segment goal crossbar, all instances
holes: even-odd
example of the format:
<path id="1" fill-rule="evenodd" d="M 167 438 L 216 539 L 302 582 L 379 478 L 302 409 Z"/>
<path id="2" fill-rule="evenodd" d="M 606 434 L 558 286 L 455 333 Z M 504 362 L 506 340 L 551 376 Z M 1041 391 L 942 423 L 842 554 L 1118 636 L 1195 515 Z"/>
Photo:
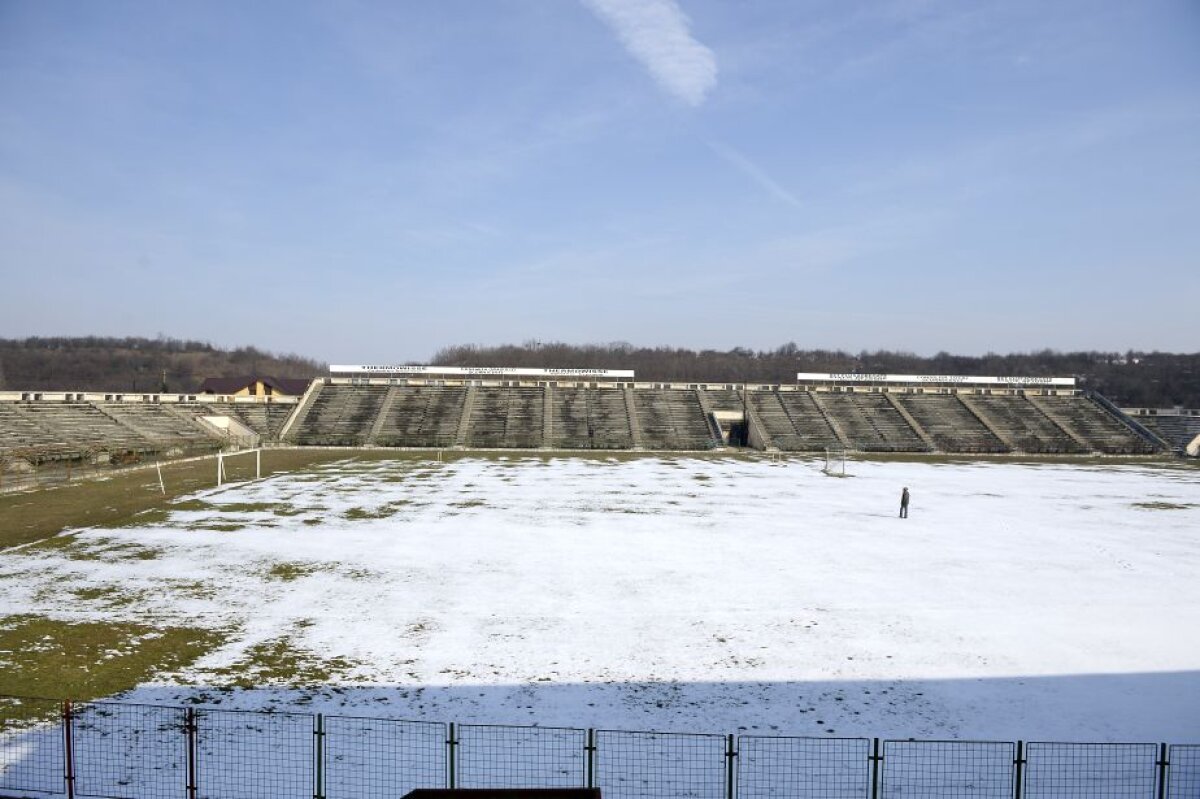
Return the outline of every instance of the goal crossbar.
<path id="1" fill-rule="evenodd" d="M 845 476 L 846 449 L 842 447 L 825 447 L 825 463 L 823 471 L 828 475 Z"/>
<path id="2" fill-rule="evenodd" d="M 254 454 L 255 458 L 255 479 L 261 479 L 261 448 L 256 448 L 252 449 L 242 450 L 228 453 L 222 452 L 217 452 L 217 486 L 223 485 L 228 479 L 225 468 L 225 459 L 231 457 Z"/>

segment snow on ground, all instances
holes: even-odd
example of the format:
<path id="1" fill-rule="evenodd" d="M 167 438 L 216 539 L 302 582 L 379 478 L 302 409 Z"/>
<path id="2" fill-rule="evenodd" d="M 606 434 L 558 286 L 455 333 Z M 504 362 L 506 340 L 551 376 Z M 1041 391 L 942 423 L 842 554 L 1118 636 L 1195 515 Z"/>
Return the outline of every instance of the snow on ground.
<path id="1" fill-rule="evenodd" d="M 622 460 L 513 458 L 346 463 L 195 494 L 162 519 L 127 528 L 82 530 L 73 549 L 27 547 L 0 555 L 0 613 L 40 613 L 68 619 L 121 619 L 230 629 L 230 641 L 186 670 L 131 692 L 134 701 L 179 702 L 192 697 L 224 707 L 286 707 L 446 721 L 771 734 L 1117 741 L 1200 740 L 1200 471 L 1161 466 L 853 461 L 844 480 L 823 475 L 819 463 L 687 457 Z M 282 643 L 299 661 L 334 661 L 334 673 L 314 690 L 266 686 L 250 691 L 219 690 L 258 650 Z M 122 602 L 84 600 L 66 590 L 120 588 Z M 902 486 L 912 490 L 911 518 L 896 518 Z M 130 546 L 153 549 L 155 557 L 130 557 Z"/>

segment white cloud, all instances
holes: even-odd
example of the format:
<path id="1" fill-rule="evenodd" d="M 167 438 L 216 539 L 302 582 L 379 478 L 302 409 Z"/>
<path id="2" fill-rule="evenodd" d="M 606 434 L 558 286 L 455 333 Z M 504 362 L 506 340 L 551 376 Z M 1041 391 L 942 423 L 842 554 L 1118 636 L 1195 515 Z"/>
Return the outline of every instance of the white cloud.
<path id="1" fill-rule="evenodd" d="M 691 106 L 699 106 L 716 83 L 718 70 L 714 52 L 691 36 L 688 19 L 675 0 L 582 0 L 584 4 L 613 29 L 629 53 L 646 68 L 664 90 Z"/>

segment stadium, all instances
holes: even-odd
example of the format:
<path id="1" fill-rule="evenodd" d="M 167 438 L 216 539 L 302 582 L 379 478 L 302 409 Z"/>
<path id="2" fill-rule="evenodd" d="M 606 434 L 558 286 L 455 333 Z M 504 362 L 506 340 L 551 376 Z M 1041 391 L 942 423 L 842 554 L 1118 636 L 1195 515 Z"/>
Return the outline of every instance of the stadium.
<path id="1" fill-rule="evenodd" d="M 58 2 L 3 0 L 0 16 L 0 799 L 1200 799 L 1200 224 L 1200 3 L 1061 0 L 647 0 Z"/>
<path id="2" fill-rule="evenodd" d="M 804 795 L 1042 796 L 1192 794 L 1200 765 L 1193 736 L 1200 700 L 1193 639 L 1178 627 L 1196 612 L 1198 475 L 1192 463 L 1200 417 L 1123 410 L 1070 378 L 798 373 L 794 385 L 639 381 L 633 370 L 337 365 L 297 397 L 23 391 L 0 396 L 3 483 L 11 498 L 104 504 L 120 493 L 142 503 L 6 550 L 2 569 L 8 634 L 49 659 L 10 654 L 22 692 L 3 701 L 0 794 L 16 796 L 390 796 L 421 788 L 595 788 L 614 796 L 777 796 L 789 784 Z M 901 485 L 914 493 L 911 519 L 894 518 Z M 89 671 L 95 680 L 66 675 L 54 654 Z M 99 650 L 69 651 L 72 640 L 99 635 Z"/>
<path id="3" fill-rule="evenodd" d="M 637 382 L 633 370 L 409 366 L 333 366 L 329 378 L 313 381 L 301 398 L 210 395 L 15 391 L 0 393 L 8 471 L 76 462 L 86 466 L 145 455 L 202 451 L 227 444 L 423 448 L 674 451 L 712 451 L 731 445 L 766 452 L 823 452 L 831 448 L 852 452 L 994 455 L 1151 455 L 1168 452 L 1195 454 L 1200 416 L 1123 412 L 1100 394 L 1078 390 L 1074 378 L 923 375 L 797 374 L 796 385 Z"/>

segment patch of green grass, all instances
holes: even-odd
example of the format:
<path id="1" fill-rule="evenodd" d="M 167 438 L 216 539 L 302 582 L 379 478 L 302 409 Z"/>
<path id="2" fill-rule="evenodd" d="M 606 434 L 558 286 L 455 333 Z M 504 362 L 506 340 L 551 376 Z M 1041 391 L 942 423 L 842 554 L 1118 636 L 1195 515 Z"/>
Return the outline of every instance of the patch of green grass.
<path id="1" fill-rule="evenodd" d="M 78 535 L 68 533 L 66 534 L 61 534 L 35 542 L 24 547 L 23 552 L 33 553 L 46 552 L 56 552 L 66 550 L 74 546 L 78 543 Z"/>
<path id="2" fill-rule="evenodd" d="M 379 519 L 391 517 L 397 513 L 404 507 L 412 504 L 410 500 L 404 499 L 389 502 L 374 509 L 367 509 L 358 507 L 352 508 L 345 513 L 344 517 L 351 520 Z"/>
<path id="3" fill-rule="evenodd" d="M 66 534 L 36 542 L 25 547 L 22 552 L 26 553 L 55 552 L 68 559 L 80 561 L 104 561 L 134 559 L 139 560 L 155 560 L 161 556 L 161 550 L 143 546 L 132 542 L 102 543 L 94 544 L 83 541 L 76 534 Z"/>
<path id="4" fill-rule="evenodd" d="M 0 616 L 0 693 L 14 696 L 85 700 L 109 696 L 129 690 L 159 674 L 183 668 L 221 643 L 223 636 L 215 631 L 183 627 L 157 628 L 143 624 L 104 622 L 71 622 L 30 615 Z M 17 706 L 0 703 L 0 724 L 7 719 L 28 719 L 45 709 L 34 703 Z"/>
<path id="5" fill-rule="evenodd" d="M 350 520 L 362 520 L 383 518 L 390 515 L 390 513 L 382 512 L 382 508 L 370 510 L 364 508 L 354 507 L 345 512 L 344 517 Z"/>
<path id="6" fill-rule="evenodd" d="M 1149 510 L 1181 510 L 1196 506 L 1195 504 L 1187 503 L 1177 503 L 1162 501 L 1150 501 L 1148 502 L 1138 502 L 1132 503 L 1132 507 Z"/>
<path id="7" fill-rule="evenodd" d="M 205 521 L 192 523 L 186 526 L 186 530 L 201 531 L 236 532 L 245 529 L 246 525 L 226 522 L 217 522 Z"/>
<path id="8" fill-rule="evenodd" d="M 340 656 L 327 658 L 295 645 L 288 635 L 255 645 L 248 649 L 244 657 L 231 665 L 212 671 L 213 676 L 230 687 L 247 689 L 269 684 L 299 687 L 324 685 L 358 665 L 354 661 Z M 302 628 L 306 625 L 302 622 L 297 625 Z"/>
<path id="9" fill-rule="evenodd" d="M 113 586 L 95 586 L 72 589 L 70 593 L 78 599 L 91 602 L 109 599 L 121 592 Z"/>
<path id="10" fill-rule="evenodd" d="M 170 578 L 163 581 L 167 591 L 175 595 L 198 599 L 212 599 L 218 594 L 215 586 L 202 580 L 177 578 Z"/>
<path id="11" fill-rule="evenodd" d="M 210 506 L 215 510 L 222 513 L 268 512 L 273 512 L 279 507 L 278 503 L 268 502 L 257 502 L 255 503 L 229 503 L 217 504 Z"/>
<path id="12" fill-rule="evenodd" d="M 124 560 L 124 556 L 131 556 L 135 559 L 140 560 L 155 560 L 161 555 L 161 551 L 152 548 L 131 544 L 115 548 Z"/>
<path id="13" fill-rule="evenodd" d="M 485 500 L 475 499 L 469 499 L 458 502 L 449 503 L 450 507 L 463 508 L 469 508 L 485 506 L 486 504 Z"/>
<path id="14" fill-rule="evenodd" d="M 381 573 L 373 570 L 358 568 L 342 569 L 342 574 L 353 579 L 374 579 L 380 577 Z"/>
<path id="15" fill-rule="evenodd" d="M 0 730 L 7 732 L 14 732 L 19 729 L 44 724 L 60 724 L 63 706 L 62 701 L 45 698 L 17 697 L 0 696 Z"/>
<path id="16" fill-rule="evenodd" d="M 324 569 L 323 565 L 310 563 L 294 562 L 282 562 L 274 564 L 266 570 L 266 576 L 270 579 L 285 582 L 290 582 L 303 577 L 308 576 Z"/>
<path id="17" fill-rule="evenodd" d="M 130 607 L 144 599 L 145 591 L 129 591 L 113 585 L 76 588 L 69 592 L 81 601 L 94 603 L 104 610 L 112 610 Z"/>

